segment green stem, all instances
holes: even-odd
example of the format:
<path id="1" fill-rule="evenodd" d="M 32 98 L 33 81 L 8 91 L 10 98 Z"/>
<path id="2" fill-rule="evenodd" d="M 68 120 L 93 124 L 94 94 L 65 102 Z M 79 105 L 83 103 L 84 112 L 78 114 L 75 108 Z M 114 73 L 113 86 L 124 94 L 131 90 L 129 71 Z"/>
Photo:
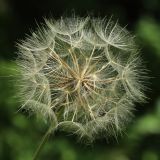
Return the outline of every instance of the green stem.
<path id="1" fill-rule="evenodd" d="M 38 156 L 39 156 L 40 152 L 47 141 L 50 135 L 51 135 L 51 131 L 55 130 L 54 129 L 53 127 L 50 127 L 43 137 L 42 138 L 42 139 L 39 145 L 34 154 L 33 159 L 33 160 L 37 160 Z"/>

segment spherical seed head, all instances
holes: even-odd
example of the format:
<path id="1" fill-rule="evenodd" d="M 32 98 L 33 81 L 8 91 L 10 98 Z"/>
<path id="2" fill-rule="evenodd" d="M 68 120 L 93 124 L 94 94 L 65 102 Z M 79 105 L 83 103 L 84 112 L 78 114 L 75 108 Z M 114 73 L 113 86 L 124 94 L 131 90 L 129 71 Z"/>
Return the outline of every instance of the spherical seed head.
<path id="1" fill-rule="evenodd" d="M 95 18 L 97 19 L 86 17 L 87 18 L 73 17 L 71 18 L 62 18 L 58 20 L 45 20 L 45 26 L 40 28 L 25 40 L 18 44 L 19 50 L 19 57 L 17 62 L 20 67 L 21 78 L 19 82 L 21 85 L 20 92 L 24 102 L 22 108 L 30 109 L 45 120 L 48 120 L 60 129 L 64 129 L 77 134 L 81 137 L 87 137 L 92 140 L 100 133 L 106 132 L 106 136 L 113 134 L 122 129 L 125 123 L 129 121 L 132 115 L 131 112 L 134 108 L 134 102 L 144 101 L 145 97 L 143 93 L 145 88 L 143 83 L 145 71 L 141 65 L 141 60 L 137 53 L 138 49 L 134 42 L 134 38 L 125 28 L 121 28 L 117 23 L 114 23 L 110 20 Z"/>

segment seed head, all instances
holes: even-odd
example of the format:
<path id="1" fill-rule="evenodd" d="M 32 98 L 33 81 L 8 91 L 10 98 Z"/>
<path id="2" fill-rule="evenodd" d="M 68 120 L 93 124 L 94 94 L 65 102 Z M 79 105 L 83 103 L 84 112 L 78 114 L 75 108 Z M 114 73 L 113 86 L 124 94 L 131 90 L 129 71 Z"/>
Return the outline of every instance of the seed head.
<path id="1" fill-rule="evenodd" d="M 57 129 L 61 129 L 78 134 L 81 137 L 87 137 L 92 140 L 101 133 L 106 133 L 106 136 L 117 133 L 114 131 L 119 131 L 123 128 L 125 123 L 129 121 L 132 115 L 131 111 L 134 109 L 134 102 L 143 102 L 145 98 L 143 92 L 145 88 L 143 83 L 145 70 L 143 69 L 141 60 L 138 55 L 138 50 L 133 37 L 125 28 L 121 28 L 117 23 L 113 23 L 111 19 L 109 20 L 97 18 L 88 18 L 73 17 L 71 18 L 62 18 L 58 20 L 45 20 L 45 24 L 19 44 L 18 43 L 19 53 L 19 57 L 17 62 L 20 67 L 20 78 L 19 82 L 21 85 L 20 89 L 21 97 L 23 100 L 23 108 L 31 110 L 43 119 L 48 121 L 55 125 Z"/>

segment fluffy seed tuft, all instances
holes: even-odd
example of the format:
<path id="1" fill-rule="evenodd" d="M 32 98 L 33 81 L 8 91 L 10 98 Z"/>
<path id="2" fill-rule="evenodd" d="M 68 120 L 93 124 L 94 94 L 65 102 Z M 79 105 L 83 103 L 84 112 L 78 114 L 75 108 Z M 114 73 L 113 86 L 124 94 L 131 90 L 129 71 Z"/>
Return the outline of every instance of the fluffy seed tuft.
<path id="1" fill-rule="evenodd" d="M 19 82 L 20 86 L 21 96 L 23 100 L 23 108 L 31 110 L 45 120 L 55 124 L 55 128 L 64 130 L 78 134 L 80 138 L 86 137 L 93 141 L 100 133 L 105 132 L 107 136 L 121 130 L 124 126 L 124 124 L 130 120 L 132 116 L 132 111 L 134 108 L 134 102 L 143 102 L 145 99 L 144 91 L 145 87 L 143 83 L 145 76 L 145 71 L 141 64 L 141 60 L 138 55 L 138 49 L 134 42 L 134 38 L 125 28 L 121 28 L 118 24 L 106 19 L 96 19 L 88 17 L 84 18 L 76 17 L 70 18 L 62 18 L 58 20 L 45 20 L 46 26 L 40 28 L 29 37 L 27 38 L 18 45 L 19 51 L 19 57 L 17 62 L 20 67 L 20 78 Z"/>

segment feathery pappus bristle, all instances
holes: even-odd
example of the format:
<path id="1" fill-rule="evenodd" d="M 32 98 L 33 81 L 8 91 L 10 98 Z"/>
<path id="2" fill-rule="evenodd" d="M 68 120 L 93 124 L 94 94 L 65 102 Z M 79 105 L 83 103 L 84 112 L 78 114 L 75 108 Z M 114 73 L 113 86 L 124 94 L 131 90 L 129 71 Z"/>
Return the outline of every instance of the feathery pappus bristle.
<path id="1" fill-rule="evenodd" d="M 139 57 L 138 49 L 134 41 L 134 37 L 124 28 L 120 27 L 118 23 L 114 23 L 111 19 L 107 20 L 105 19 L 86 17 L 87 18 L 74 17 L 69 18 L 62 18 L 58 20 L 45 20 L 45 25 L 34 32 L 18 45 L 19 52 L 17 62 L 20 68 L 20 78 L 18 82 L 20 85 L 20 91 L 23 102 L 22 108 L 28 109 L 35 113 L 43 119 L 55 124 L 56 128 L 71 132 L 79 135 L 80 138 L 87 137 L 91 140 L 94 140 L 100 133 L 105 132 L 105 136 L 111 135 L 122 130 L 125 125 L 131 118 L 135 102 L 143 102 L 146 98 L 144 94 L 145 86 L 144 84 L 146 72 Z"/>

